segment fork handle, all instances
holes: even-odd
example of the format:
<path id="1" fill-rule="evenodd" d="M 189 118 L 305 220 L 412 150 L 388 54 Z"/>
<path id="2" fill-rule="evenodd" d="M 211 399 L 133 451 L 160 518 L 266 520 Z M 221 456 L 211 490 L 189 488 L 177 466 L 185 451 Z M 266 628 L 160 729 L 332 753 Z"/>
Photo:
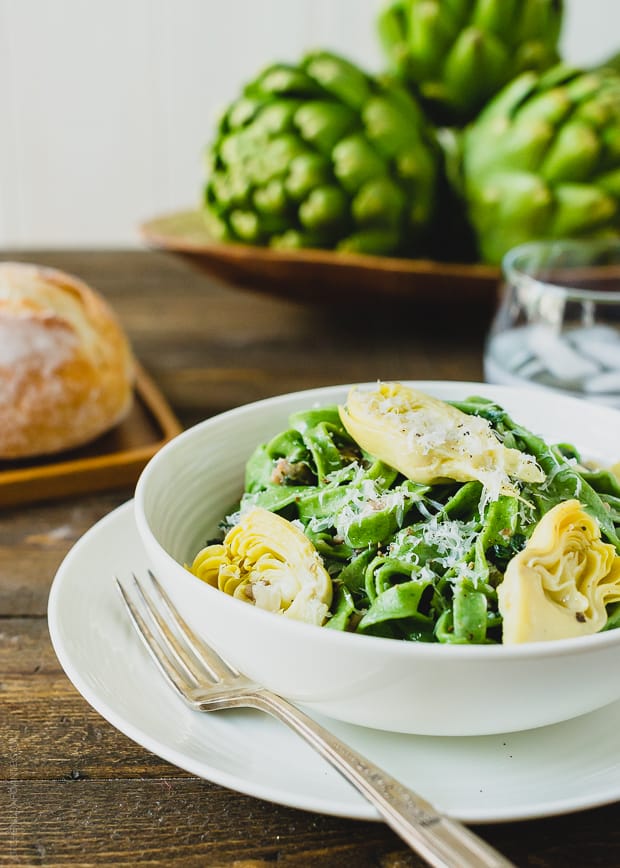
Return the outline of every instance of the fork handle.
<path id="1" fill-rule="evenodd" d="M 464 825 L 440 814 L 424 799 L 413 792 L 328 731 L 298 708 L 279 696 L 266 690 L 258 690 L 252 696 L 252 706 L 271 714 L 286 724 L 310 744 L 362 794 L 371 802 L 390 827 L 416 852 L 425 859 L 428 864 L 437 868 L 514 868 L 513 864 Z"/>

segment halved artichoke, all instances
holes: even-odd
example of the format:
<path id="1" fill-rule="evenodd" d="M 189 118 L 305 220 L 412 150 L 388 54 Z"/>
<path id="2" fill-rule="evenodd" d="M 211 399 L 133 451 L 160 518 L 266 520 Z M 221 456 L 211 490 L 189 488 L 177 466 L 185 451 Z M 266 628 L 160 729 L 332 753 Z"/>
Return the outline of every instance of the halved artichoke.
<path id="1" fill-rule="evenodd" d="M 485 486 L 491 499 L 495 499 L 501 494 L 515 495 L 516 491 L 509 478 L 532 482 L 542 482 L 545 476 L 533 457 L 517 450 L 504 447 L 494 434 L 487 420 L 477 416 L 468 415 L 441 400 L 399 383 L 381 383 L 376 389 L 368 391 L 354 387 L 349 393 L 345 407 L 339 408 L 342 422 L 347 431 L 364 450 L 393 467 L 412 481 L 429 484 L 445 480 L 465 481 L 478 480 Z"/>
<path id="2" fill-rule="evenodd" d="M 606 604 L 620 600 L 620 559 L 613 545 L 602 542 L 599 525 L 584 509 L 577 499 L 555 505 L 539 522 L 525 548 L 509 562 L 504 578 L 498 589 L 499 609 L 503 619 L 503 643 L 507 644 L 568 638 L 596 633 L 604 627 L 607 620 Z"/>
<path id="3" fill-rule="evenodd" d="M 202 549 L 196 556 L 190 568 L 197 577 L 227 594 L 263 609 L 311 624 L 322 625 L 327 617 L 332 598 L 332 583 L 318 553 L 308 538 L 292 524 L 280 516 L 260 507 L 255 507 L 243 515 L 239 523 L 227 533 L 222 544 L 213 544 Z"/>

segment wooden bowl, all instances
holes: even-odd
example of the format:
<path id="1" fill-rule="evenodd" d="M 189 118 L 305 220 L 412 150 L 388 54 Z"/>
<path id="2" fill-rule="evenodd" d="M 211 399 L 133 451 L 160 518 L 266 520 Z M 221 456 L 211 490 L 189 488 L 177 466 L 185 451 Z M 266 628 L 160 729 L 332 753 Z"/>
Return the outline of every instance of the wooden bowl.
<path id="1" fill-rule="evenodd" d="M 182 211 L 148 220 L 140 228 L 141 236 L 148 246 L 183 256 L 211 275 L 232 286 L 301 302 L 338 306 L 383 301 L 408 301 L 427 305 L 490 306 L 495 303 L 500 272 L 496 267 L 480 264 L 450 264 L 423 259 L 410 259 L 346 253 L 314 249 L 282 250 L 213 240 L 208 234 L 199 211 Z"/>

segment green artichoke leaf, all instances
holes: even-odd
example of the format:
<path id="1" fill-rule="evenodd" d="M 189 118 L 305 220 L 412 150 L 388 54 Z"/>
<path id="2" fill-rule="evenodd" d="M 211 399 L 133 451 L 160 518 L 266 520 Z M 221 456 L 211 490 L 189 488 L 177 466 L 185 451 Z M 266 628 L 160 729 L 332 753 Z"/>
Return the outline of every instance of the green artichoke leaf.
<path id="1" fill-rule="evenodd" d="M 254 117 L 255 125 L 256 130 L 268 136 L 274 136 L 294 131 L 294 117 L 297 110 L 302 103 L 297 100 L 290 100 L 280 99 L 273 102 L 265 104 L 256 113 Z"/>
<path id="2" fill-rule="evenodd" d="M 512 126 L 506 129 L 499 129 L 496 133 L 487 127 L 478 131 L 472 131 L 470 156 L 468 163 L 469 171 L 475 172 L 479 165 L 487 175 L 497 172 L 524 171 L 536 173 L 548 152 L 554 138 L 555 128 L 543 119 L 518 117 Z"/>
<path id="3" fill-rule="evenodd" d="M 383 4 L 377 18 L 377 32 L 385 54 L 389 57 L 393 68 L 398 75 L 402 77 L 406 76 L 408 51 L 406 39 L 407 18 L 401 0 L 393 0 Z"/>
<path id="4" fill-rule="evenodd" d="M 224 137 L 221 141 L 219 147 L 219 153 L 220 159 L 225 167 L 236 166 L 243 163 L 256 154 L 256 140 L 257 136 L 253 131 L 241 130 L 237 130 Z"/>
<path id="5" fill-rule="evenodd" d="M 438 0 L 429 0 L 415 4 L 417 8 L 412 12 L 409 22 L 407 44 L 410 53 L 409 66 L 414 78 L 419 81 L 422 93 L 426 84 L 425 79 L 433 79 L 436 74 L 438 56 L 445 55 L 449 50 L 453 34 L 451 23 L 443 13 L 442 6 Z"/>
<path id="6" fill-rule="evenodd" d="M 336 248 L 342 252 L 375 255 L 387 255 L 397 250 L 401 234 L 398 229 L 368 229 L 355 232 L 339 241 Z"/>
<path id="7" fill-rule="evenodd" d="M 336 231 L 345 224 L 349 213 L 349 202 L 341 188 L 334 185 L 325 185 L 313 189 L 299 208 L 299 219 L 305 228 L 311 230 L 325 230 L 332 229 Z"/>
<path id="8" fill-rule="evenodd" d="M 582 121 L 592 128 L 600 138 L 603 146 L 607 150 L 608 137 L 611 133 L 611 149 L 616 158 L 620 153 L 619 148 L 614 148 L 613 136 L 617 128 L 617 103 L 612 99 L 606 99 L 607 94 L 600 93 L 598 99 L 587 100 L 578 105 L 572 116 L 572 121 Z"/>
<path id="9" fill-rule="evenodd" d="M 329 245 L 329 236 L 325 234 L 306 232 L 292 229 L 288 229 L 280 234 L 273 234 L 269 240 L 269 246 L 275 249 L 286 250 L 296 250 L 308 248 L 323 248 Z"/>
<path id="10" fill-rule="evenodd" d="M 229 218 L 230 224 L 236 235 L 240 239 L 248 243 L 256 243 L 261 241 L 263 237 L 262 226 L 259 217 L 255 212 L 238 210 L 234 210 L 230 214 Z"/>
<path id="11" fill-rule="evenodd" d="M 397 184 L 387 177 L 373 179 L 363 185 L 352 201 L 352 212 L 356 222 L 361 226 L 396 227 L 401 223 L 406 203 L 406 197 Z"/>
<path id="12" fill-rule="evenodd" d="M 549 230 L 553 238 L 587 233 L 602 227 L 618 214 L 618 203 L 604 191 L 591 184 L 571 184 L 567 183 L 558 185 L 555 190 L 555 210 Z"/>
<path id="13" fill-rule="evenodd" d="M 296 126 L 304 140 L 314 146 L 320 153 L 330 155 L 337 142 L 354 129 L 358 122 L 356 113 L 344 105 L 332 102 L 313 100 L 305 103 L 296 111 L 294 119 Z"/>
<path id="14" fill-rule="evenodd" d="M 288 174 L 285 181 L 285 188 L 288 195 L 295 201 L 300 201 L 307 197 L 314 188 L 328 184 L 332 179 L 331 167 L 329 161 L 318 153 L 303 153 L 291 160 L 288 169 Z"/>
<path id="15" fill-rule="evenodd" d="M 617 116 L 600 133 L 604 149 L 603 169 L 608 170 L 617 168 L 620 163 L 620 125 Z M 618 99 L 616 102 L 616 110 L 620 99 L 620 78 L 619 83 Z"/>
<path id="16" fill-rule="evenodd" d="M 526 104 L 527 99 L 536 92 L 539 78 L 535 73 L 530 71 L 520 75 L 512 81 L 504 88 L 483 108 L 476 121 L 469 130 L 465 131 L 466 135 L 474 134 L 485 125 L 489 128 L 492 122 L 496 120 L 498 129 L 501 122 L 505 126 L 508 120 L 514 119 L 520 107 Z"/>
<path id="17" fill-rule="evenodd" d="M 288 200 L 283 182 L 279 179 L 274 179 L 264 187 L 258 189 L 254 192 L 253 201 L 258 211 L 265 215 L 286 215 L 288 208 Z"/>
<path id="18" fill-rule="evenodd" d="M 461 33 L 446 57 L 443 79 L 447 100 L 467 113 L 475 112 L 475 107 L 487 99 L 494 88 L 494 83 L 499 80 L 504 80 L 509 76 L 510 56 L 505 45 L 491 33 L 484 34 L 474 28 L 468 28 Z"/>
<path id="19" fill-rule="evenodd" d="M 320 95 L 322 90 L 316 82 L 300 68 L 285 64 L 277 63 L 264 70 L 255 81 L 246 87 L 246 96 L 272 96 L 277 94 L 293 96 L 301 99 L 305 99 Z"/>
<path id="20" fill-rule="evenodd" d="M 265 99 L 242 97 L 231 105 L 223 116 L 219 131 L 224 134 L 246 126 L 253 120 L 258 113 L 260 109 L 266 105 Z"/>
<path id="21" fill-rule="evenodd" d="M 366 134 L 372 143 L 385 158 L 394 158 L 398 153 L 419 142 L 419 130 L 418 126 L 410 122 L 395 101 L 384 95 L 372 97 L 363 109 L 362 116 Z"/>
<path id="22" fill-rule="evenodd" d="M 610 72 L 620 74 L 620 51 L 605 60 L 598 66 L 598 71 L 605 73 L 606 72 Z"/>
<path id="23" fill-rule="evenodd" d="M 205 208 L 203 215 L 205 226 L 209 234 L 215 239 L 222 241 L 226 241 L 233 240 L 234 236 L 230 230 L 227 223 L 217 215 L 211 207 L 209 202 L 209 206 Z"/>
<path id="24" fill-rule="evenodd" d="M 524 71 L 532 69 L 540 69 L 545 67 L 550 59 L 549 51 L 547 46 L 544 42 L 531 40 L 520 43 L 512 47 L 512 56 L 514 68 L 519 71 Z M 555 56 L 553 60 L 559 60 L 559 56 Z"/>
<path id="25" fill-rule="evenodd" d="M 358 112 L 362 107 L 370 95 L 370 86 L 368 77 L 357 67 L 343 58 L 328 52 L 318 52 L 310 55 L 303 61 L 303 66 L 312 79 L 316 81 L 329 93 L 336 97 L 343 103 Z"/>
<path id="26" fill-rule="evenodd" d="M 538 90 L 542 92 L 559 87 L 566 86 L 573 80 L 582 73 L 578 68 L 564 62 L 560 62 L 537 76 L 537 82 L 536 86 Z"/>
<path id="27" fill-rule="evenodd" d="M 598 176 L 597 181 L 598 186 L 612 197 L 617 203 L 620 202 L 620 166 L 614 170 Z"/>
<path id="28" fill-rule="evenodd" d="M 229 219 L 236 235 L 242 240 L 251 244 L 264 243 L 267 238 L 276 233 L 284 230 L 288 222 L 286 216 L 279 216 L 244 210 L 235 210 L 230 213 Z"/>
<path id="29" fill-rule="evenodd" d="M 517 5 L 524 6 L 523 0 L 486 0 L 479 0 L 474 5 L 471 21 L 471 25 L 479 30 L 499 34 L 509 34 L 513 27 L 516 19 Z M 525 38 L 526 34 L 522 34 L 520 38 Z"/>
<path id="30" fill-rule="evenodd" d="M 430 125 L 426 114 L 411 91 L 406 88 L 399 80 L 386 74 L 379 77 L 377 81 L 376 95 L 387 100 L 394 110 L 401 113 L 412 134 L 419 138 L 421 131 L 428 131 Z"/>
<path id="31" fill-rule="evenodd" d="M 540 174 L 549 182 L 571 181 L 580 182 L 587 182 L 595 174 L 601 155 L 601 143 L 599 138 L 590 126 L 578 120 L 564 124 L 559 131 L 540 166 Z"/>
<path id="32" fill-rule="evenodd" d="M 571 102 L 575 105 L 588 101 L 593 97 L 597 96 L 601 88 L 605 84 L 604 79 L 593 73 L 581 73 L 573 75 L 572 79 L 566 82 L 566 90 Z"/>
<path id="33" fill-rule="evenodd" d="M 275 177 L 284 177 L 290 162 L 307 151 L 306 145 L 293 134 L 282 134 L 268 141 L 262 149 L 255 153 L 254 160 L 252 164 L 252 174 L 256 183 L 265 183 Z"/>
<path id="34" fill-rule="evenodd" d="M 414 182 L 416 191 L 427 187 L 434 191 L 437 172 L 436 163 L 428 150 L 418 144 L 400 151 L 395 157 L 395 165 L 398 177 Z"/>
<path id="35" fill-rule="evenodd" d="M 385 174 L 386 170 L 386 164 L 384 160 L 361 133 L 356 133 L 343 139 L 334 147 L 332 156 L 333 160 L 334 173 L 347 192 L 354 193 L 366 182 Z"/>
<path id="36" fill-rule="evenodd" d="M 547 91 L 538 92 L 525 104 L 519 107 L 519 117 L 521 121 L 532 120 L 542 120 L 555 126 L 559 125 L 569 117 L 573 108 L 566 88 L 555 87 Z"/>
<path id="37" fill-rule="evenodd" d="M 206 194 L 210 203 L 214 205 L 215 209 L 221 212 L 229 206 L 235 203 L 235 198 L 230 180 L 230 176 L 224 172 L 213 172 L 206 188 Z M 248 184 L 248 191 L 251 189 Z"/>
<path id="38" fill-rule="evenodd" d="M 553 217 L 555 200 L 547 184 L 538 176 L 525 172 L 507 172 L 493 175 L 486 179 L 484 188 L 475 192 L 470 191 L 470 212 L 478 229 L 480 247 L 485 260 L 498 263 L 508 249 L 536 237 L 544 237 L 547 233 L 549 222 Z"/>
<path id="39" fill-rule="evenodd" d="M 556 45 L 559 36 L 562 22 L 562 0 L 518 0 L 519 12 L 519 20 L 514 33 L 514 43 L 516 44 L 541 41 L 549 55 L 549 45 Z M 505 0 L 501 0 L 494 5 L 505 6 Z M 555 53 L 551 51 L 551 63 L 555 58 Z M 543 68 L 539 66 L 530 68 Z"/>

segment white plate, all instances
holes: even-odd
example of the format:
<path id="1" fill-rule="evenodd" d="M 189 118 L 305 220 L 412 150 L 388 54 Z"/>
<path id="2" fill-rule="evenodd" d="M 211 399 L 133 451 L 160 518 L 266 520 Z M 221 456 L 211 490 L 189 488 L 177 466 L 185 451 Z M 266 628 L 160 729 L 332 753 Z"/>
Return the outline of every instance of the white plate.
<path id="1" fill-rule="evenodd" d="M 85 699 L 111 724 L 151 752 L 193 774 L 238 791 L 292 807 L 357 819 L 378 820 L 375 810 L 301 740 L 267 715 L 249 710 L 202 714 L 189 710 L 162 679 L 130 625 L 112 579 L 146 571 L 148 561 L 137 534 L 131 501 L 110 514 L 85 534 L 64 560 L 53 582 L 48 607 L 48 619 L 53 646 L 66 673 Z M 494 822 L 543 817 L 606 804 L 620 799 L 620 742 L 615 735 L 620 724 L 620 702 L 586 716 L 533 731 L 487 737 L 443 738 L 390 734 L 321 718 L 321 722 L 350 744 L 432 802 L 439 810 L 467 822 Z"/>

